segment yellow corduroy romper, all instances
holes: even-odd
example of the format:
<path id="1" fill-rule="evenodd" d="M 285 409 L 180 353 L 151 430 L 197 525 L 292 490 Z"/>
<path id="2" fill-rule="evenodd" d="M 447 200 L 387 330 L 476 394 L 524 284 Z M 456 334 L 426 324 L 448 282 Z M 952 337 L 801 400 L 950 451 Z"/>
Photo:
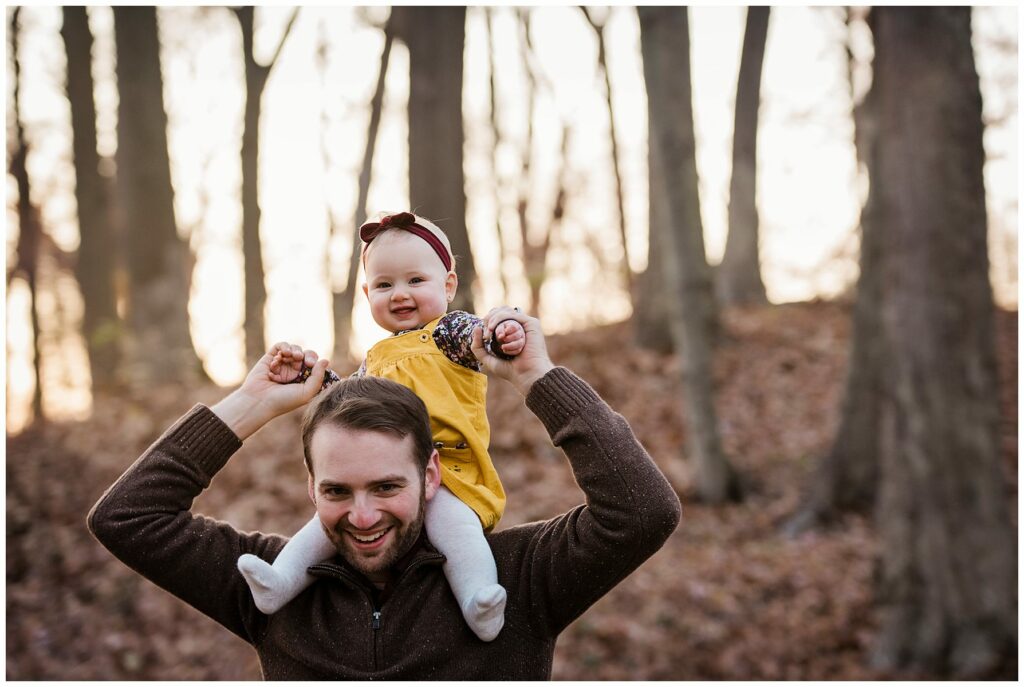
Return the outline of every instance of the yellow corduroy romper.
<path id="1" fill-rule="evenodd" d="M 492 529 L 502 516 L 506 501 L 505 493 L 489 454 L 489 425 L 486 413 L 487 375 L 452 362 L 437 346 L 432 333 L 441 318 L 437 318 L 421 329 L 386 338 L 372 347 L 366 355 L 366 374 L 386 378 L 408 387 L 422 399 L 430 416 L 432 436 L 440 456 L 442 484 L 477 514 L 485 531 Z"/>

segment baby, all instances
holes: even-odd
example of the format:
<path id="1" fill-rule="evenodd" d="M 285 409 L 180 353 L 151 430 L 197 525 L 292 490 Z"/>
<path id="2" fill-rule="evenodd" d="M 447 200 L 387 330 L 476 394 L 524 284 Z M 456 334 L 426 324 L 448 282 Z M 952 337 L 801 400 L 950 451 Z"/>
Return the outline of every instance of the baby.
<path id="1" fill-rule="evenodd" d="M 442 487 L 426 507 L 425 522 L 428 540 L 448 559 L 443 569 L 469 627 L 484 642 L 493 640 L 503 627 L 506 592 L 497 582 L 496 566 L 484 533 L 494 527 L 503 513 L 506 495 L 488 453 L 489 427 L 486 415 L 487 378 L 471 348 L 475 330 L 484 326 L 479 318 L 461 311 L 446 312 L 459 284 L 447 235 L 431 222 L 410 213 L 400 213 L 360 227 L 366 282 L 363 286 L 375 322 L 395 334 L 372 346 L 357 374 L 387 377 L 412 389 L 424 402 L 430 416 L 433 441 L 441 459 Z M 258 608 L 265 613 L 274 613 L 314 581 L 305 569 L 337 554 L 316 515 L 287 544 L 272 565 L 248 553 L 239 558 L 238 567 L 248 583 Z M 518 322 L 507 320 L 496 325 L 487 353 L 511 359 L 525 347 L 525 332 Z M 324 386 L 339 378 L 331 371 L 326 372 Z M 310 373 L 306 370 L 294 381 L 302 381 Z"/>

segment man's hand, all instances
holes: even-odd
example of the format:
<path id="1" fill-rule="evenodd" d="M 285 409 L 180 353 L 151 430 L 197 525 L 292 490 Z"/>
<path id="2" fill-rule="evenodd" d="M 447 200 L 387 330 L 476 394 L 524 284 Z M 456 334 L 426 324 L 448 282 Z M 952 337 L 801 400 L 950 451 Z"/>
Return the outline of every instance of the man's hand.
<path id="1" fill-rule="evenodd" d="M 274 418 L 305 405 L 320 391 L 329 360 L 319 359 L 316 353 L 285 342 L 281 342 L 274 345 L 255 365 L 237 390 L 211 408 L 242 441 Z M 292 383 L 300 376 L 303 365 L 313 369 L 303 383 Z"/>
<path id="2" fill-rule="evenodd" d="M 491 310 L 483 319 L 483 327 L 474 331 L 472 348 L 473 352 L 487 373 L 506 379 L 525 397 L 536 380 L 543 376 L 554 367 L 547 352 L 545 341 L 539 321 L 507 306 L 502 306 Z M 510 360 L 503 360 L 486 351 L 483 341 L 490 338 L 503 323 L 508 325 L 507 320 L 512 320 L 523 328 L 524 342 L 520 353 Z"/>

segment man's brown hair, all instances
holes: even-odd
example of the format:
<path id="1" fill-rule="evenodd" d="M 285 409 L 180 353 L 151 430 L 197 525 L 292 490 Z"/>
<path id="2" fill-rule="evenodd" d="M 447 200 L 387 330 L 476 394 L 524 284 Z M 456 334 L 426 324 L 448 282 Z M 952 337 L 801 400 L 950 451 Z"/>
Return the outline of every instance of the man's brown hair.
<path id="1" fill-rule="evenodd" d="M 334 384 L 318 396 L 306 410 L 302 423 L 302 437 L 305 463 L 309 474 L 313 475 L 310 445 L 315 430 L 324 423 L 345 429 L 377 431 L 403 438 L 411 435 L 413 442 L 413 456 L 422 471 L 426 470 L 433 448 L 429 417 L 424 403 L 414 392 L 402 385 L 384 378 L 366 376 L 348 378 Z"/>

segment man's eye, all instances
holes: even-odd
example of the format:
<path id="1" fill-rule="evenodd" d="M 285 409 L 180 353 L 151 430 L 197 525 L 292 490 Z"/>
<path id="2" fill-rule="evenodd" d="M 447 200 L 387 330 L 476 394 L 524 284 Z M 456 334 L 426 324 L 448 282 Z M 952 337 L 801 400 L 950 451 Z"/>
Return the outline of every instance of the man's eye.
<path id="1" fill-rule="evenodd" d="M 325 494 L 332 497 L 338 497 L 346 495 L 346 490 L 339 488 L 328 488 L 324 490 Z"/>
<path id="2" fill-rule="evenodd" d="M 383 484 L 378 487 L 378 491 L 384 493 L 388 493 L 396 491 L 398 488 L 398 486 L 394 484 Z"/>

